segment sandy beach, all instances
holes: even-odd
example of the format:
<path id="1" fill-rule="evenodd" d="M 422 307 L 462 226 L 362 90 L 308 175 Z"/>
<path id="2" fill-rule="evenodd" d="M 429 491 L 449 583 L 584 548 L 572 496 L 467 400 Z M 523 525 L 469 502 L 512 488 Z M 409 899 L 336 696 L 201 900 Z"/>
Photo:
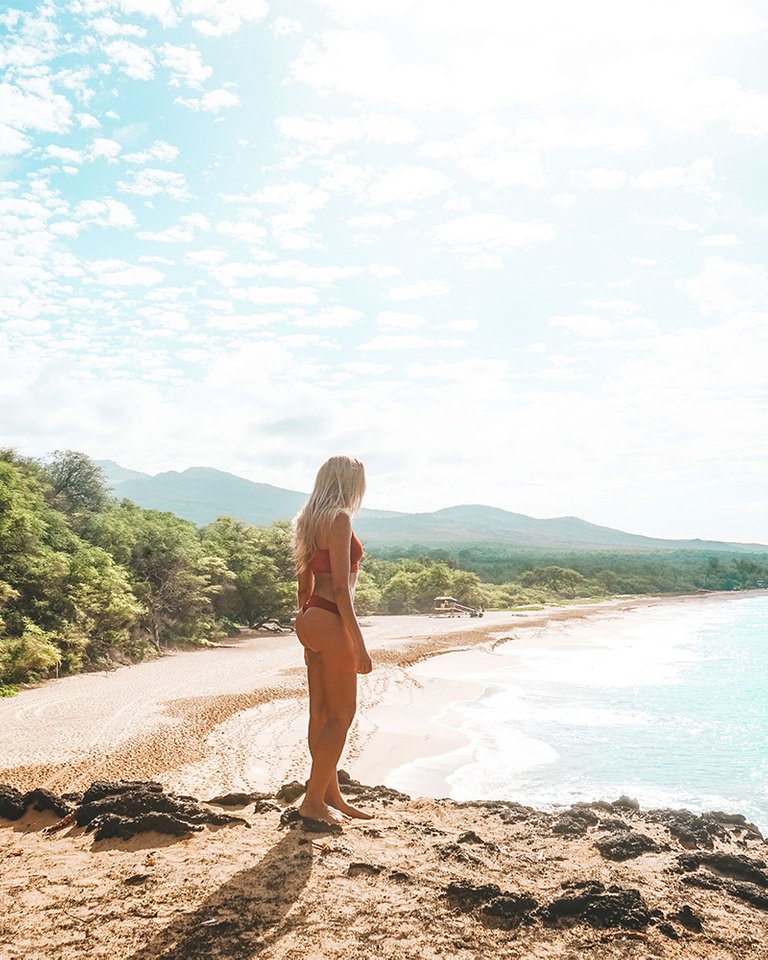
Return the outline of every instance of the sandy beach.
<path id="1" fill-rule="evenodd" d="M 243 790 L 271 790 L 286 780 L 306 778 L 306 684 L 302 650 L 294 633 L 282 634 L 248 634 L 214 648 L 173 652 L 160 658 L 110 671 L 66 677 L 23 690 L 16 697 L 0 700 L 0 781 L 23 787 L 30 783 L 59 791 L 82 789 L 94 779 L 160 778 L 170 788 L 198 794 Z M 625 600 L 511 613 L 488 612 L 483 619 L 403 616 L 365 618 L 362 622 L 375 670 L 359 682 L 359 709 L 341 762 L 357 774 L 377 783 L 388 770 L 417 756 L 442 752 L 463 742 L 429 723 L 439 707 L 408 673 L 408 666 L 445 652 L 489 647 L 518 630 L 532 631 L 563 620 L 597 618 L 618 611 L 671 602 L 707 602 L 694 597 L 689 600 Z M 471 694 L 475 687 L 456 680 L 455 697 Z"/>
<path id="2" fill-rule="evenodd" d="M 0 921 L 0 960 L 138 960 L 202 958 L 449 958 L 486 956 L 560 958 L 669 957 L 768 960 L 768 882 L 763 835 L 742 817 L 640 809 L 613 796 L 545 812 L 510 801 L 457 802 L 432 796 L 406 797 L 384 788 L 344 787 L 376 819 L 353 822 L 339 835 L 314 835 L 302 824 L 285 822 L 292 801 L 276 794 L 282 784 L 307 778 L 305 674 L 301 649 L 294 634 L 246 636 L 213 649 L 177 652 L 142 664 L 47 682 L 0 703 L 0 780 L 17 799 L 33 787 L 52 791 L 59 812 L 35 812 L 31 794 L 18 820 L 0 819 L 0 895 L 10 909 Z M 341 764 L 361 784 L 387 784 L 387 773 L 415 758 L 441 755 L 463 745 L 461 736 L 432 721 L 444 705 L 410 667 L 454 651 L 474 651 L 480 658 L 505 642 L 568 642 L 569 624 L 599 625 L 626 612 L 711 603 L 715 597 L 628 600 L 489 615 L 482 620 L 387 616 L 362 621 L 375 669 L 360 681 L 359 711 Z M 234 790 L 243 794 L 233 809 L 240 821 L 225 825 L 189 825 L 178 838 L 151 830 L 128 839 L 94 839 L 75 807 L 93 781 L 158 781 L 154 789 L 201 800 L 207 813 L 224 809 L 209 801 Z M 438 688 L 459 700 L 476 696 L 476 684 L 453 678 Z"/>

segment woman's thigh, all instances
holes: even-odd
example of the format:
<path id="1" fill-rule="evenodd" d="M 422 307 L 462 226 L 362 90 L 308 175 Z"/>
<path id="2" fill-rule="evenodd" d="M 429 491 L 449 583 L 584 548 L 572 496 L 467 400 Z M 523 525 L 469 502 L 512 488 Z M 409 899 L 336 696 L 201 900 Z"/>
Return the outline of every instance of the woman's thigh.
<path id="1" fill-rule="evenodd" d="M 325 715 L 331 714 L 344 717 L 351 721 L 356 709 L 357 676 L 355 667 L 354 648 L 351 640 L 344 629 L 339 617 L 332 613 L 318 608 L 312 608 L 298 616 L 296 626 L 297 634 L 305 647 L 305 661 L 307 665 L 311 708 Z"/>

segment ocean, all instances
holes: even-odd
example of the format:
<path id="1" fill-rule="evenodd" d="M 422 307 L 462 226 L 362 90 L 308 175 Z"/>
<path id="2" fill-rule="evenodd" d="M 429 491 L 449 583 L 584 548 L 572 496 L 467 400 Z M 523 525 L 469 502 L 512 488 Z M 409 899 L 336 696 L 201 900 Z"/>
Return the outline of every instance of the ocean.
<path id="1" fill-rule="evenodd" d="M 582 620 L 555 622 L 543 628 L 521 628 L 491 652 L 468 651 L 439 656 L 410 668 L 413 675 L 429 687 L 452 678 L 476 683 L 477 696 L 448 704 L 433 721 L 464 736 L 466 745 L 439 756 L 424 757 L 389 771 L 386 782 L 413 795 L 449 796 L 454 799 L 508 799 L 537 806 L 614 798 L 627 793 L 644 807 L 685 807 L 693 811 L 718 810 L 741 813 L 768 834 L 768 595 L 668 601 Z"/>

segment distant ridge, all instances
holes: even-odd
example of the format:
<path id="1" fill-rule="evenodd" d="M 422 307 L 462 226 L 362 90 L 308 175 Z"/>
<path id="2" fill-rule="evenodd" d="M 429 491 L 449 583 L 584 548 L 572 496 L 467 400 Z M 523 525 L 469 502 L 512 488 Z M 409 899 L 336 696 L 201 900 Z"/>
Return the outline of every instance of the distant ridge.
<path id="1" fill-rule="evenodd" d="M 695 540 L 673 540 L 637 535 L 590 523 L 575 517 L 539 519 L 489 506 L 469 504 L 450 507 L 427 513 L 410 513 L 363 509 L 355 522 L 355 528 L 368 545 L 381 547 L 454 548 L 483 544 L 523 549 L 574 551 L 602 549 L 639 551 L 692 550 L 738 552 L 768 552 L 768 545 Z M 197 467 L 151 475 L 127 469 L 116 463 L 96 460 L 117 497 L 129 499 L 146 508 L 172 512 L 199 525 L 204 525 L 224 514 L 255 525 L 270 525 L 273 521 L 291 519 L 306 500 L 307 494 L 252 481 L 213 468 Z"/>

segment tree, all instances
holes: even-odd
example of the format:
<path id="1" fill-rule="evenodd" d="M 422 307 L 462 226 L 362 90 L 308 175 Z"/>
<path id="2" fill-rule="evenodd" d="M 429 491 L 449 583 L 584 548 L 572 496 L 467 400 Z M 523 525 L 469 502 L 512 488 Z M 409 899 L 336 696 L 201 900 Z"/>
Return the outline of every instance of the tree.
<path id="1" fill-rule="evenodd" d="M 296 603 L 296 589 L 293 563 L 291 526 L 286 522 L 277 522 L 268 528 L 258 528 L 223 515 L 201 530 L 201 541 L 207 552 L 222 559 L 233 575 L 230 585 L 216 600 L 218 614 L 255 629 L 270 621 L 288 619 Z"/>
<path id="2" fill-rule="evenodd" d="M 78 451 L 68 450 L 63 451 L 57 450 L 52 455 L 51 461 L 44 466 L 44 472 L 50 484 L 54 505 L 68 514 L 72 515 L 103 510 L 109 499 L 109 489 L 101 469 L 86 455 Z"/>
<path id="3" fill-rule="evenodd" d="M 552 565 L 553 566 L 539 567 L 525 573 L 520 577 L 520 581 L 523 586 L 541 586 L 562 597 L 569 598 L 587 595 L 588 583 L 582 575 L 574 570 Z"/>

